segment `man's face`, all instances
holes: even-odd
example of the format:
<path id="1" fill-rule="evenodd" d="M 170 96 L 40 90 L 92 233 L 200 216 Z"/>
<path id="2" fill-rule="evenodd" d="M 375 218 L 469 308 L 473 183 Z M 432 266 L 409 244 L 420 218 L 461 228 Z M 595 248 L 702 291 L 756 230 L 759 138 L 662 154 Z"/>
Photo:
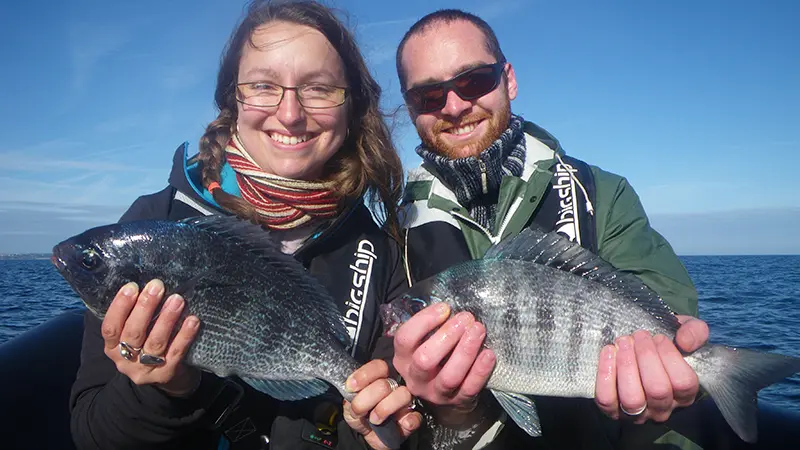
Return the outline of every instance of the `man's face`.
<path id="1" fill-rule="evenodd" d="M 453 91 L 448 92 L 445 105 L 440 109 L 425 113 L 409 112 L 424 145 L 432 151 L 452 159 L 478 155 L 496 140 L 507 127 L 510 116 L 510 101 L 516 97 L 517 87 L 514 71 L 510 64 L 506 64 L 505 71 L 497 88 L 477 99 L 464 100 Z M 401 55 L 401 62 L 406 74 L 405 89 L 421 85 L 449 80 L 468 69 L 482 65 L 496 63 L 495 57 L 487 50 L 483 33 L 470 22 L 458 20 L 447 24 L 438 22 L 422 33 L 413 36 L 406 43 Z"/>

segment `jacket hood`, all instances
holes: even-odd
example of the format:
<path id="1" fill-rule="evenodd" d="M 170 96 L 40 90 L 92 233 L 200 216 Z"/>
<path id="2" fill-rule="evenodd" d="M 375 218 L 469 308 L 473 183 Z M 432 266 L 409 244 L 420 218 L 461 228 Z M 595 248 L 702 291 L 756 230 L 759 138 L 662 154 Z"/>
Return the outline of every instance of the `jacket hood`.
<path id="1" fill-rule="evenodd" d="M 561 146 L 559 141 L 553 135 L 543 128 L 529 121 L 524 121 L 523 129 L 525 133 L 530 135 L 547 146 L 553 151 L 563 155 L 564 151 Z"/>
<path id="2" fill-rule="evenodd" d="M 172 167 L 168 181 L 169 185 L 185 195 L 217 210 L 222 211 L 222 209 L 213 198 L 212 194 L 202 185 L 202 175 L 200 167 L 199 153 L 189 157 L 189 143 L 185 142 L 178 146 L 174 154 Z M 240 194 L 235 171 L 225 162 L 220 174 L 221 178 L 220 186 L 225 192 L 236 196 Z"/>

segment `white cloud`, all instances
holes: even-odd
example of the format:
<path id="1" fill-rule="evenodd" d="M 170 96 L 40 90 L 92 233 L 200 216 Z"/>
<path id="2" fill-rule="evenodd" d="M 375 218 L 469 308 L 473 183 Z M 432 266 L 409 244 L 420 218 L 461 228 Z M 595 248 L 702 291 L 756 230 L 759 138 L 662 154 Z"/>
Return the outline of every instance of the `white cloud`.
<path id="1" fill-rule="evenodd" d="M 357 30 L 364 30 L 376 28 L 383 28 L 383 27 L 404 25 L 407 27 L 411 26 L 414 22 L 421 17 L 405 17 L 407 18 L 392 19 L 379 21 L 369 22 L 355 26 Z"/>
<path id="2" fill-rule="evenodd" d="M 101 122 L 95 126 L 95 131 L 104 134 L 115 134 L 135 129 L 140 127 L 144 121 L 143 115 L 139 114 L 123 117 L 117 117 Z"/>
<path id="3" fill-rule="evenodd" d="M 158 78 L 162 88 L 169 92 L 181 91 L 190 89 L 198 85 L 201 79 L 199 74 L 203 72 L 187 65 L 174 65 L 161 68 L 161 74 Z"/>
<path id="4" fill-rule="evenodd" d="M 376 67 L 379 65 L 389 61 L 394 61 L 396 52 L 396 48 L 392 45 L 379 45 L 375 46 L 369 45 L 363 45 L 362 48 L 364 53 L 364 57 L 371 67 Z"/>
<path id="5" fill-rule="evenodd" d="M 69 26 L 67 39 L 72 68 L 72 84 L 74 88 L 81 89 L 88 84 L 98 64 L 106 57 L 123 47 L 130 39 L 130 30 L 116 20 L 109 24 L 91 23 L 74 23 Z"/>
<path id="6" fill-rule="evenodd" d="M 0 201 L 0 253 L 20 253 L 49 252 L 53 245 L 67 238 L 92 227 L 116 222 L 127 207 L 114 206 L 82 205 L 70 206 L 58 203 L 4 201 Z"/>
<path id="7" fill-rule="evenodd" d="M 123 164 L 106 162 L 90 159 L 86 156 L 74 160 L 68 159 L 37 158 L 30 155 L 19 152 L 8 152 L 4 153 L 0 153 L 0 167 L 13 172 L 27 172 L 31 173 L 59 171 L 74 169 L 97 171 L 136 172 L 148 171 L 148 169 Z"/>

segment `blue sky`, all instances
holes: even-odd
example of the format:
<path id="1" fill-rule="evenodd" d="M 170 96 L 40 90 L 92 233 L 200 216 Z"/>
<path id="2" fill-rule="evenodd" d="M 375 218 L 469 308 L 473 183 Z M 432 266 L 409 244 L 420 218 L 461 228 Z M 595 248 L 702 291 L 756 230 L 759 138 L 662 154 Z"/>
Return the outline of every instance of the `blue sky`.
<path id="1" fill-rule="evenodd" d="M 401 104 L 393 61 L 396 44 L 415 19 L 440 7 L 459 7 L 483 16 L 495 29 L 507 57 L 515 68 L 521 90 L 511 109 L 556 135 L 568 153 L 628 178 L 641 197 L 655 227 L 669 238 L 679 254 L 800 253 L 800 200 L 795 192 L 800 149 L 800 44 L 800 4 L 792 1 L 563 1 L 509 0 L 495 3 L 484 0 L 379 2 L 371 0 L 327 1 L 345 11 L 373 71 L 385 91 L 384 106 L 388 111 Z M 206 124 L 214 118 L 213 91 L 220 51 L 241 13 L 243 2 L 228 0 L 187 1 L 142 0 L 133 2 L 52 0 L 46 7 L 36 2 L 3 2 L 0 6 L 0 37 L 2 54 L 0 120 L 0 186 L 0 252 L 48 251 L 56 242 L 89 227 L 111 222 L 138 196 L 164 187 L 174 149 L 185 140 L 195 148 Z M 418 164 L 416 136 L 405 114 L 398 117 L 396 142 L 408 167 Z"/>

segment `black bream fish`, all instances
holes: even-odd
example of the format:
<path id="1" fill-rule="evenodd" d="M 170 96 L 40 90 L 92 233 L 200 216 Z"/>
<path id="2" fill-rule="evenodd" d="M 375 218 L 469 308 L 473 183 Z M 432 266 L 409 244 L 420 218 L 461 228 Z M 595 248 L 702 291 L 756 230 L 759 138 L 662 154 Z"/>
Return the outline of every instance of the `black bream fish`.
<path id="1" fill-rule="evenodd" d="M 485 346 L 496 354 L 496 366 L 486 386 L 516 423 L 532 436 L 542 435 L 534 403 L 526 395 L 593 398 L 600 350 L 618 337 L 644 330 L 673 339 L 680 323 L 666 304 L 635 275 L 618 271 L 605 261 L 559 235 L 528 228 L 518 236 L 491 248 L 484 258 L 459 264 L 416 284 L 404 295 L 380 307 L 387 334 L 393 334 L 397 327 L 425 306 L 439 302 L 448 302 L 453 313 L 469 310 L 486 328 Z M 709 393 L 736 434 L 744 441 L 755 442 L 757 435 L 757 391 L 800 370 L 800 358 L 708 344 L 684 358 L 697 374 L 701 386 Z"/>
<path id="2" fill-rule="evenodd" d="M 341 315 L 326 290 L 297 260 L 280 252 L 280 244 L 271 240 L 268 232 L 258 226 L 228 216 L 212 216 L 179 221 L 141 221 L 110 225 L 90 229 L 55 246 L 52 259 L 59 271 L 95 315 L 102 318 L 120 287 L 129 282 L 143 286 L 152 279 L 160 278 L 166 286 L 165 300 L 171 293 L 180 293 L 185 299 L 184 318 L 191 313 L 200 319 L 200 331 L 184 359 L 187 363 L 223 377 L 236 375 L 258 390 L 280 400 L 297 400 L 324 394 L 331 384 L 346 399 L 350 400 L 355 396 L 344 388 L 347 377 L 360 366 L 345 350 L 351 343 Z M 395 421 L 392 417 L 380 426 L 373 427 L 388 447 L 397 448 L 403 441 Z"/>

